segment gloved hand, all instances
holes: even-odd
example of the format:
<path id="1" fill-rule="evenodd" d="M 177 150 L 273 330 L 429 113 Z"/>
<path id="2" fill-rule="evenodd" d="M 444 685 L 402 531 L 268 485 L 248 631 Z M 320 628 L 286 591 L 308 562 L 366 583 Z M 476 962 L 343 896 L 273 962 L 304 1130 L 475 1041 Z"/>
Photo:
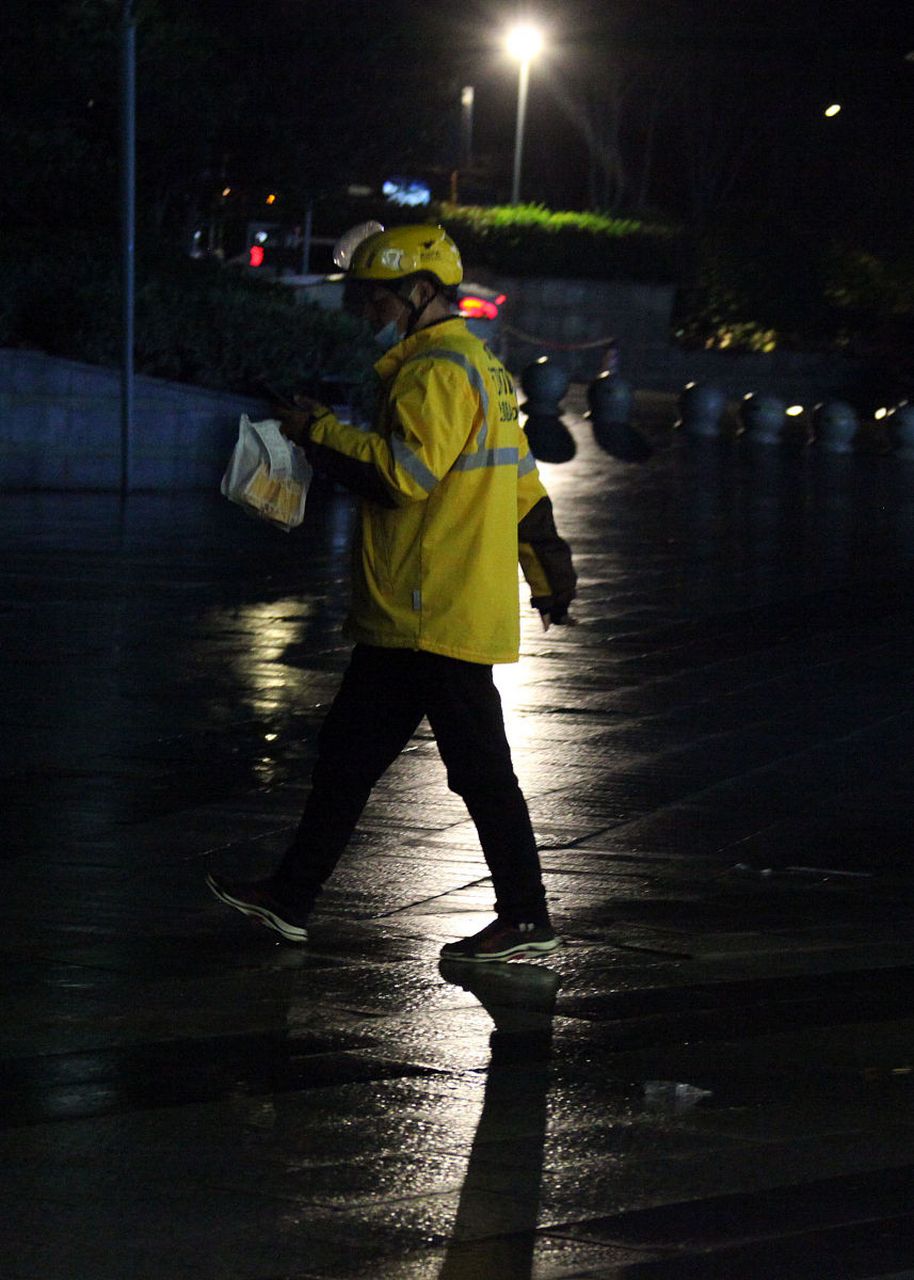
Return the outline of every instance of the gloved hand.
<path id="1" fill-rule="evenodd" d="M 277 417 L 280 422 L 282 433 L 295 443 L 304 447 L 309 441 L 311 427 L 316 420 L 331 411 L 325 406 L 305 395 L 297 395 L 293 397 L 295 409 L 281 408 L 277 409 Z"/>
<path id="2" fill-rule="evenodd" d="M 531 603 L 540 613 L 544 630 L 547 631 L 551 625 L 568 626 L 576 625 L 577 620 L 568 613 L 570 599 L 557 596 L 532 598 Z"/>

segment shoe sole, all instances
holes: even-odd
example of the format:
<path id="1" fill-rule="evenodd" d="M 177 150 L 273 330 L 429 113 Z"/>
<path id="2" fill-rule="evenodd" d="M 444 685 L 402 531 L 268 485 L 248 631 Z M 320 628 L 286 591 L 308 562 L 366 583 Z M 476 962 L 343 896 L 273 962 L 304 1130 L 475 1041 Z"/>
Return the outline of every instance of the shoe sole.
<path id="1" fill-rule="evenodd" d="M 551 940 L 518 944 L 502 951 L 482 954 L 478 953 L 472 954 L 442 950 L 439 957 L 444 960 L 480 963 L 504 960 L 523 955 L 535 956 L 551 952 L 562 945 L 561 939 L 557 937 Z"/>
<path id="2" fill-rule="evenodd" d="M 289 942 L 306 942 L 309 934 L 305 928 L 291 924 L 266 908 L 257 906 L 233 897 L 218 885 L 211 876 L 207 876 L 205 883 L 217 899 L 276 932 Z"/>

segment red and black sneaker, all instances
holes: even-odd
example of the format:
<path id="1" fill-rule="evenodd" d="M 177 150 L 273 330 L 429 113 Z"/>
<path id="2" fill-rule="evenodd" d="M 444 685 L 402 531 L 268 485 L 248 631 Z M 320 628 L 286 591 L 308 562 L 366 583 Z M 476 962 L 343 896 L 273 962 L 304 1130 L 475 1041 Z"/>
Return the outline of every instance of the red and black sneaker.
<path id="1" fill-rule="evenodd" d="M 250 882 L 228 881 L 210 874 L 206 878 L 206 884 L 220 901 L 240 911 L 277 932 L 288 941 L 300 943 L 307 941 L 308 935 L 306 927 L 307 915 L 282 901 L 271 878 Z"/>
<path id="2" fill-rule="evenodd" d="M 498 919 L 473 936 L 442 946 L 440 954 L 443 959 L 481 962 L 488 961 L 501 961 L 522 955 L 533 956 L 551 952 L 561 945 L 561 941 L 550 925 L 539 925 L 532 923 L 511 924 Z"/>

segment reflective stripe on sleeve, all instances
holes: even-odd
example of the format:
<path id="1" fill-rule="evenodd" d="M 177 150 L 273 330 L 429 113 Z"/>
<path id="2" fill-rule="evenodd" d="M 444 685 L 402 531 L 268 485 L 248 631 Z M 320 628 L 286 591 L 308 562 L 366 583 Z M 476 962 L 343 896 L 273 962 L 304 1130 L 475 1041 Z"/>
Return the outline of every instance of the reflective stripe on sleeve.
<path id="1" fill-rule="evenodd" d="M 438 484 L 438 478 L 410 448 L 400 436 L 394 434 L 391 438 L 391 448 L 397 465 L 410 476 L 422 490 L 429 494 Z"/>
<path id="2" fill-rule="evenodd" d="M 536 469 L 536 462 L 532 452 L 527 452 L 527 454 L 522 458 L 518 464 L 518 478 L 522 478 Z"/>

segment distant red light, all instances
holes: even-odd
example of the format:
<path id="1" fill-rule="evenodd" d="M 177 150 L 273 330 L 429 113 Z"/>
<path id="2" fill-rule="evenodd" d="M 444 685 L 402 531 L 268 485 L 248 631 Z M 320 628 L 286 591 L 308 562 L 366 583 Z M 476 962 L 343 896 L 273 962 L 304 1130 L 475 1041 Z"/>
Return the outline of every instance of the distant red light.
<path id="1" fill-rule="evenodd" d="M 264 258 L 264 249 L 260 244 L 250 245 L 249 254 L 249 265 L 252 267 L 259 267 L 263 264 Z"/>
<path id="2" fill-rule="evenodd" d="M 460 314 L 468 318 L 482 318 L 490 320 L 496 319 L 498 315 L 498 305 L 494 302 L 471 295 L 461 297 L 459 304 Z"/>
<path id="3" fill-rule="evenodd" d="M 499 294 L 495 300 L 496 305 L 499 306 L 503 305 L 507 299 L 507 295 L 503 294 Z"/>

